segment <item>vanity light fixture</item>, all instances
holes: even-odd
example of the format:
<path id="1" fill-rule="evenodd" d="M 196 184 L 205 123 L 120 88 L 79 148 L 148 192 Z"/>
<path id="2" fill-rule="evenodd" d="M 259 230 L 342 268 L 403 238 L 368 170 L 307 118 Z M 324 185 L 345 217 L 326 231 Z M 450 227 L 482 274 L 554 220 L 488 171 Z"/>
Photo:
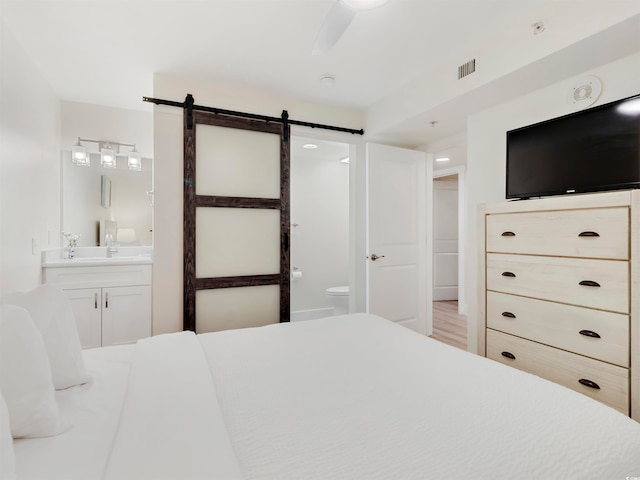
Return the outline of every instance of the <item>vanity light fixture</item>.
<path id="1" fill-rule="evenodd" d="M 141 155 L 136 149 L 136 144 L 131 144 L 118 142 L 99 140 L 86 139 L 78 137 L 77 143 L 72 148 L 71 157 L 73 164 L 85 166 L 90 166 L 90 154 L 85 146 L 80 142 L 88 142 L 97 143 L 100 155 L 100 162 L 103 168 L 117 168 L 117 157 L 119 154 L 119 147 L 124 146 L 132 149 L 127 155 L 127 166 L 130 171 L 142 171 L 142 159 Z"/>
<path id="2" fill-rule="evenodd" d="M 107 144 L 101 145 L 100 151 L 101 165 L 105 168 L 116 168 L 117 164 L 116 159 L 116 150 L 112 147 L 110 143 L 105 143 Z"/>
<path id="3" fill-rule="evenodd" d="M 450 160 L 450 158 L 448 157 L 439 157 L 434 160 L 437 162 L 446 162 Z"/>
<path id="4" fill-rule="evenodd" d="M 141 155 L 136 149 L 134 144 L 133 150 L 128 154 L 128 166 L 129 170 L 136 171 L 141 171 L 142 169 Z"/>
<path id="5" fill-rule="evenodd" d="M 318 148 L 318 145 L 316 144 L 311 143 L 307 143 L 302 145 L 302 148 L 307 149 L 314 149 Z"/>
<path id="6" fill-rule="evenodd" d="M 80 144 L 80 138 L 78 138 L 78 142 L 72 148 L 72 162 L 80 166 L 90 166 L 90 159 L 86 147 Z"/>

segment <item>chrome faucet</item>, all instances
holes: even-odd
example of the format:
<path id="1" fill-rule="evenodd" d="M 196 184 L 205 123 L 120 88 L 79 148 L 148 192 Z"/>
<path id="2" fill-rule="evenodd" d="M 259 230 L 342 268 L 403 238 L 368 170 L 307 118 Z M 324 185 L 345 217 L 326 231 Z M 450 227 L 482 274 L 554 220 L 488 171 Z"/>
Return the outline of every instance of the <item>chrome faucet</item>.
<path id="1" fill-rule="evenodd" d="M 106 257 L 108 258 L 112 258 L 113 254 L 118 252 L 118 246 L 113 240 L 113 234 L 109 233 L 105 235 L 106 251 Z"/>

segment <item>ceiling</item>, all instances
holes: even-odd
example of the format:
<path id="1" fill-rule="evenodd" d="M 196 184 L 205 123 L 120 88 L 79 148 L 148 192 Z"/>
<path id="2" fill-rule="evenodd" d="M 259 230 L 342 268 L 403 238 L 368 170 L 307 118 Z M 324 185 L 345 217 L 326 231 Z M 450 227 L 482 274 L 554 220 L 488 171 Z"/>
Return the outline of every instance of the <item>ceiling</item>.
<path id="1" fill-rule="evenodd" d="M 638 0 L 392 0 L 382 7 L 358 13 L 338 43 L 326 55 L 310 55 L 318 30 L 336 0 L 315 0 L 99 1 L 21 1 L 0 1 L 0 17 L 62 100 L 134 109 L 151 109 L 140 99 L 153 93 L 153 73 L 158 73 L 250 88 L 296 99 L 365 111 L 368 116 L 391 100 L 400 105 L 407 102 L 401 92 L 425 79 L 434 78 L 444 65 L 465 63 L 469 56 L 501 38 L 512 38 L 515 30 L 526 43 L 532 35 L 531 24 L 542 19 L 551 27 L 569 22 L 578 25 L 566 39 L 582 39 L 640 11 Z M 379 137 L 391 142 L 418 145 L 464 129 L 466 116 L 474 109 L 504 100 L 503 87 L 488 91 L 489 79 L 466 92 L 431 93 L 443 101 L 408 105 L 375 132 Z M 530 59 L 541 59 L 554 49 L 541 45 L 538 52 L 525 51 Z M 446 118 L 442 129 L 428 129 L 430 119 Z M 555 80 L 549 72 L 539 71 L 535 78 L 541 83 Z M 335 77 L 335 85 L 328 87 L 319 80 L 326 73 Z M 565 18 L 571 6 L 576 6 L 576 17 Z M 477 99 L 472 93 L 484 89 Z M 454 101 L 467 94 L 465 102 Z"/>

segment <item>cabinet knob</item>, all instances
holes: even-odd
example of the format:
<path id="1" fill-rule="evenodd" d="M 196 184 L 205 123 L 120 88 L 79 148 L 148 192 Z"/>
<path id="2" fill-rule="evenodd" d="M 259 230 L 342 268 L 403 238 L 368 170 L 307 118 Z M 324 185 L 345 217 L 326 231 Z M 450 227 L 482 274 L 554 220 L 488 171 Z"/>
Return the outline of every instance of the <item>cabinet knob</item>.
<path id="1" fill-rule="evenodd" d="M 507 351 L 503 351 L 502 353 L 501 351 L 501 355 L 507 358 L 514 360 L 516 359 L 515 355 Z"/>
<path id="2" fill-rule="evenodd" d="M 583 231 L 577 236 L 582 237 L 598 237 L 600 236 L 597 232 L 589 231 Z"/>
<path id="3" fill-rule="evenodd" d="M 510 231 L 506 231 L 502 233 L 501 236 L 506 237 L 514 237 L 517 235 L 513 232 Z"/>
<path id="4" fill-rule="evenodd" d="M 597 282 L 589 280 L 584 280 L 579 282 L 579 285 L 583 286 L 596 287 L 600 287 L 600 284 Z"/>
<path id="5" fill-rule="evenodd" d="M 502 314 L 500 314 L 504 317 L 511 318 L 516 318 L 516 315 L 510 312 L 502 312 Z"/>
<path id="6" fill-rule="evenodd" d="M 514 278 L 517 276 L 514 273 L 506 271 L 507 272 L 502 272 L 501 276 Z"/>

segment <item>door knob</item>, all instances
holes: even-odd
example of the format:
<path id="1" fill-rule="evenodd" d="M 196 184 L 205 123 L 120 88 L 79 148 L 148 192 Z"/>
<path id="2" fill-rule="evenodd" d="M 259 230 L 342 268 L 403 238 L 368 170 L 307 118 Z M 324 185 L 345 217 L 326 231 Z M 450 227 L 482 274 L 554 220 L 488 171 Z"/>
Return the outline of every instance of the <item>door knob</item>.
<path id="1" fill-rule="evenodd" d="M 384 258 L 386 256 L 382 255 L 379 256 L 374 253 L 370 257 L 372 261 L 375 261 L 380 258 Z"/>

